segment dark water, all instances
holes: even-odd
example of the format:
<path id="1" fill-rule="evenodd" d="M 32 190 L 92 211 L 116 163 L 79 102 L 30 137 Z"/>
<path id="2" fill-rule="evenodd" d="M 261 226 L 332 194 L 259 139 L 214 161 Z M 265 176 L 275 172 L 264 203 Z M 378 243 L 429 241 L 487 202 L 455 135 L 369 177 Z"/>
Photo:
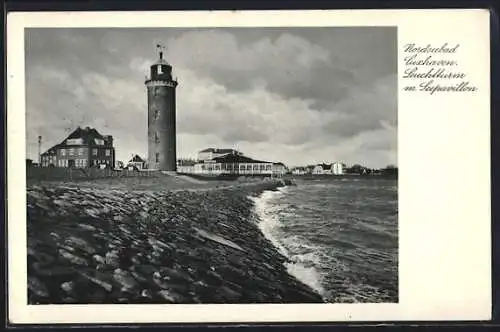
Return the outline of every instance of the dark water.
<path id="1" fill-rule="evenodd" d="M 328 178 L 302 180 L 296 179 L 298 187 L 286 187 L 277 192 L 266 192 L 256 200 L 256 210 L 261 220 L 261 228 L 265 234 L 293 263 L 288 265 L 289 272 L 319 291 L 328 302 L 359 303 L 398 302 L 398 249 L 397 180 L 366 178 L 346 178 L 326 177 Z"/>

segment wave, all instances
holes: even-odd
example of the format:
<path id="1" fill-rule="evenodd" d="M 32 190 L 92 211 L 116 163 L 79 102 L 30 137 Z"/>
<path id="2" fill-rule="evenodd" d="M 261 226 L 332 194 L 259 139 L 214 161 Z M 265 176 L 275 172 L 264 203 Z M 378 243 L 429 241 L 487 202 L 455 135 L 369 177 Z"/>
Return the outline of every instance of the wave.
<path id="1" fill-rule="evenodd" d="M 286 186 L 276 191 L 265 191 L 258 197 L 249 197 L 254 203 L 255 212 L 259 219 L 258 226 L 264 235 L 278 250 L 283 255 L 288 258 L 290 262 L 285 264 L 288 273 L 309 286 L 324 297 L 325 291 L 322 285 L 321 279 L 321 274 L 316 267 L 320 262 L 320 258 L 317 253 L 318 248 L 307 243 L 296 236 L 287 236 L 279 230 L 282 222 L 279 215 L 283 215 L 283 206 L 271 202 L 278 197 L 285 194 L 290 190 Z"/>

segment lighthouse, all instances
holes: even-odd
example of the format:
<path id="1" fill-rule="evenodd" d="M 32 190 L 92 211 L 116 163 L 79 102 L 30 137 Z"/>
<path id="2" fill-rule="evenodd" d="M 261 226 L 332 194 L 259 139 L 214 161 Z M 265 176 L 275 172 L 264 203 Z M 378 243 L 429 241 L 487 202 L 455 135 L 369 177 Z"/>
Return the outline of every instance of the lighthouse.
<path id="1" fill-rule="evenodd" d="M 157 61 L 150 66 L 149 78 L 146 79 L 145 84 L 147 88 L 148 118 L 148 167 L 168 173 L 176 173 L 176 88 L 178 84 L 176 80 L 172 77 L 172 67 L 163 57 L 162 47 L 158 44 L 159 52 L 159 56 Z"/>

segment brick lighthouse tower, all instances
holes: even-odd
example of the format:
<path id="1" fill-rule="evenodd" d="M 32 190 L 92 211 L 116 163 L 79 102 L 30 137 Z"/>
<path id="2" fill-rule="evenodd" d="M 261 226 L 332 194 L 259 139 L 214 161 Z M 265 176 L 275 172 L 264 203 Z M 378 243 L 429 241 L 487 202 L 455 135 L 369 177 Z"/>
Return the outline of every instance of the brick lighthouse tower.
<path id="1" fill-rule="evenodd" d="M 160 44 L 156 47 L 160 49 L 159 58 L 150 68 L 150 76 L 146 79 L 148 107 L 148 167 L 170 173 L 176 172 L 176 97 L 175 92 L 178 82 L 172 78 L 172 66 L 163 59 L 163 55 Z"/>

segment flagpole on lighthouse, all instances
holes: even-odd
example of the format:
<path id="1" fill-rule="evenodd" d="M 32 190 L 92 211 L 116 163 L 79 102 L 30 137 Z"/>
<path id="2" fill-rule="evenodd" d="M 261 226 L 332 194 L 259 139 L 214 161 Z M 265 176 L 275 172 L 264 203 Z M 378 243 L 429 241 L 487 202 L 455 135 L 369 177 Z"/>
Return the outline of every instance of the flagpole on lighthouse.
<path id="1" fill-rule="evenodd" d="M 161 44 L 157 44 L 156 47 L 159 52 L 159 58 L 162 59 L 163 59 L 163 50 L 166 50 L 166 47 L 165 46 Z"/>

